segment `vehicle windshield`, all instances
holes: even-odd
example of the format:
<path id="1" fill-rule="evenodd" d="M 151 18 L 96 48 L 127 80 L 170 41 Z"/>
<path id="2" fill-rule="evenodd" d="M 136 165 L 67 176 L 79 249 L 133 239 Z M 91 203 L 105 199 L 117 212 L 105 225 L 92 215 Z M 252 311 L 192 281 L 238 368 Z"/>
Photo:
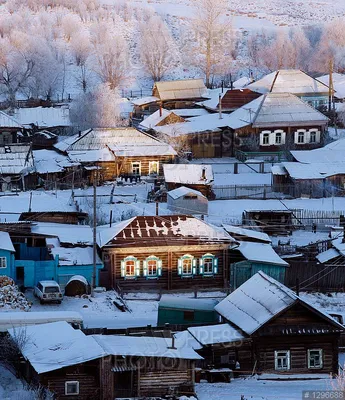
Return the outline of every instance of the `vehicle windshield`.
<path id="1" fill-rule="evenodd" d="M 45 291 L 43 292 L 48 293 L 59 293 L 59 288 L 55 286 L 50 286 L 52 287 L 45 287 Z"/>

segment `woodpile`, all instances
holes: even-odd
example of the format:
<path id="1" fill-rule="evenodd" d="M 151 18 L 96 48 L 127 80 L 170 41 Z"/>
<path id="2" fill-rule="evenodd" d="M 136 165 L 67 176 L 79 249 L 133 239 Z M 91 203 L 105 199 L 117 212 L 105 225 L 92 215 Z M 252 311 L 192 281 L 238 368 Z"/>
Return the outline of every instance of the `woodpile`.
<path id="1" fill-rule="evenodd" d="M 0 309 L 17 309 L 23 311 L 27 311 L 31 308 L 31 304 L 26 298 L 23 293 L 21 293 L 16 285 L 12 279 L 6 276 L 0 276 Z"/>

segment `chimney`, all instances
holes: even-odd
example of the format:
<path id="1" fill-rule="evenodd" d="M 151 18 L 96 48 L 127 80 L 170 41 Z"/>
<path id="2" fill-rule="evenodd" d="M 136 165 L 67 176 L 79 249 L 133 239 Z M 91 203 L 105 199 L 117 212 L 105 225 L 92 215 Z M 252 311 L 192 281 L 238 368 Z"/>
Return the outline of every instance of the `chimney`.
<path id="1" fill-rule="evenodd" d="M 81 130 L 78 131 L 78 136 L 81 137 Z"/>
<path id="2" fill-rule="evenodd" d="M 160 103 L 159 112 L 160 117 L 162 117 L 163 113 L 162 103 Z"/>
<path id="3" fill-rule="evenodd" d="M 175 338 L 173 334 L 172 337 L 172 342 L 171 347 L 168 347 L 168 349 L 177 349 L 175 346 Z"/>
<path id="4" fill-rule="evenodd" d="M 159 204 L 157 200 L 156 203 L 156 216 L 159 216 Z"/>
<path id="5" fill-rule="evenodd" d="M 201 180 L 206 180 L 206 169 L 204 168 L 203 167 L 202 172 Z"/>
<path id="6" fill-rule="evenodd" d="M 219 106 L 218 104 L 219 110 L 219 119 L 220 119 L 224 118 L 222 116 L 222 97 L 220 93 L 219 95 Z"/>
<path id="7" fill-rule="evenodd" d="M 224 80 L 222 80 L 222 94 L 224 91 Z"/>

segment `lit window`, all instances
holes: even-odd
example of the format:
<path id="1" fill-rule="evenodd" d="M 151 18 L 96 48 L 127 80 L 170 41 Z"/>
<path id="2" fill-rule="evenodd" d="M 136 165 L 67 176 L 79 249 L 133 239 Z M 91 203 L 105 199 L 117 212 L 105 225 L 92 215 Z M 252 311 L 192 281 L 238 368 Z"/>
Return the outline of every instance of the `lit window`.
<path id="1" fill-rule="evenodd" d="M 290 368 L 290 351 L 275 351 L 275 370 L 289 370 Z"/>
<path id="2" fill-rule="evenodd" d="M 0 268 L 6 268 L 7 266 L 7 261 L 6 257 L 0 257 Z"/>
<path id="3" fill-rule="evenodd" d="M 151 255 L 153 256 L 148 257 L 143 263 L 143 276 L 149 278 L 158 277 L 162 275 L 162 259 L 161 261 L 158 257 Z"/>
<path id="4" fill-rule="evenodd" d="M 204 273 L 206 274 L 210 273 L 209 274 L 213 273 L 213 258 L 207 258 L 207 257 L 203 259 Z"/>
<path id="5" fill-rule="evenodd" d="M 152 259 L 147 261 L 147 266 L 148 276 L 153 276 L 157 275 L 157 260 Z"/>
<path id="6" fill-rule="evenodd" d="M 125 262 L 125 266 L 126 266 L 125 270 L 126 276 L 135 276 L 135 261 L 133 260 L 129 260 Z"/>
<path id="7" fill-rule="evenodd" d="M 321 369 L 323 365 L 322 358 L 322 350 L 320 349 L 311 349 L 309 350 L 308 351 L 308 368 L 313 369 Z"/>
<path id="8" fill-rule="evenodd" d="M 190 258 L 184 258 L 182 262 L 182 274 L 183 274 L 187 275 L 192 274 L 192 259 Z"/>
<path id="9" fill-rule="evenodd" d="M 189 255 L 185 255 L 179 259 L 178 262 L 178 275 L 184 276 L 182 275 L 188 276 L 195 275 L 197 271 L 196 272 L 197 261 L 193 256 Z"/>
<path id="10" fill-rule="evenodd" d="M 140 261 L 136 259 L 136 258 L 132 256 L 128 256 L 122 261 L 121 262 L 121 276 L 125 278 L 134 278 L 140 276 Z"/>
<path id="11" fill-rule="evenodd" d="M 205 254 L 199 261 L 199 274 L 202 275 L 210 275 L 217 274 L 218 272 L 218 258 L 211 254 Z"/>
<path id="12" fill-rule="evenodd" d="M 141 163 L 139 162 L 133 162 L 132 165 L 132 174 L 135 175 L 141 175 Z"/>
<path id="13" fill-rule="evenodd" d="M 152 175 L 158 175 L 159 171 L 159 162 L 157 161 L 150 161 L 149 164 L 149 174 Z"/>
<path id="14" fill-rule="evenodd" d="M 69 382 L 65 382 L 65 395 L 79 395 L 79 382 L 77 381 L 67 381 Z"/>

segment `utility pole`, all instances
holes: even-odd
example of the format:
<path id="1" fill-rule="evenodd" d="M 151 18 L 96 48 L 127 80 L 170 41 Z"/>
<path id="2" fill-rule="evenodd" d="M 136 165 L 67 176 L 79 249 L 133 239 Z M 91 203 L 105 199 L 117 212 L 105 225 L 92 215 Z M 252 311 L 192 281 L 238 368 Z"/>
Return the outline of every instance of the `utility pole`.
<path id="1" fill-rule="evenodd" d="M 97 270 L 96 268 L 97 256 L 97 205 L 97 170 L 94 171 L 93 188 L 93 266 L 92 287 L 92 296 L 94 296 L 94 289 L 96 286 L 96 276 Z"/>
<path id="2" fill-rule="evenodd" d="M 333 60 L 331 57 L 329 64 L 329 97 L 328 112 L 331 113 L 332 111 L 332 106 L 333 88 Z"/>

